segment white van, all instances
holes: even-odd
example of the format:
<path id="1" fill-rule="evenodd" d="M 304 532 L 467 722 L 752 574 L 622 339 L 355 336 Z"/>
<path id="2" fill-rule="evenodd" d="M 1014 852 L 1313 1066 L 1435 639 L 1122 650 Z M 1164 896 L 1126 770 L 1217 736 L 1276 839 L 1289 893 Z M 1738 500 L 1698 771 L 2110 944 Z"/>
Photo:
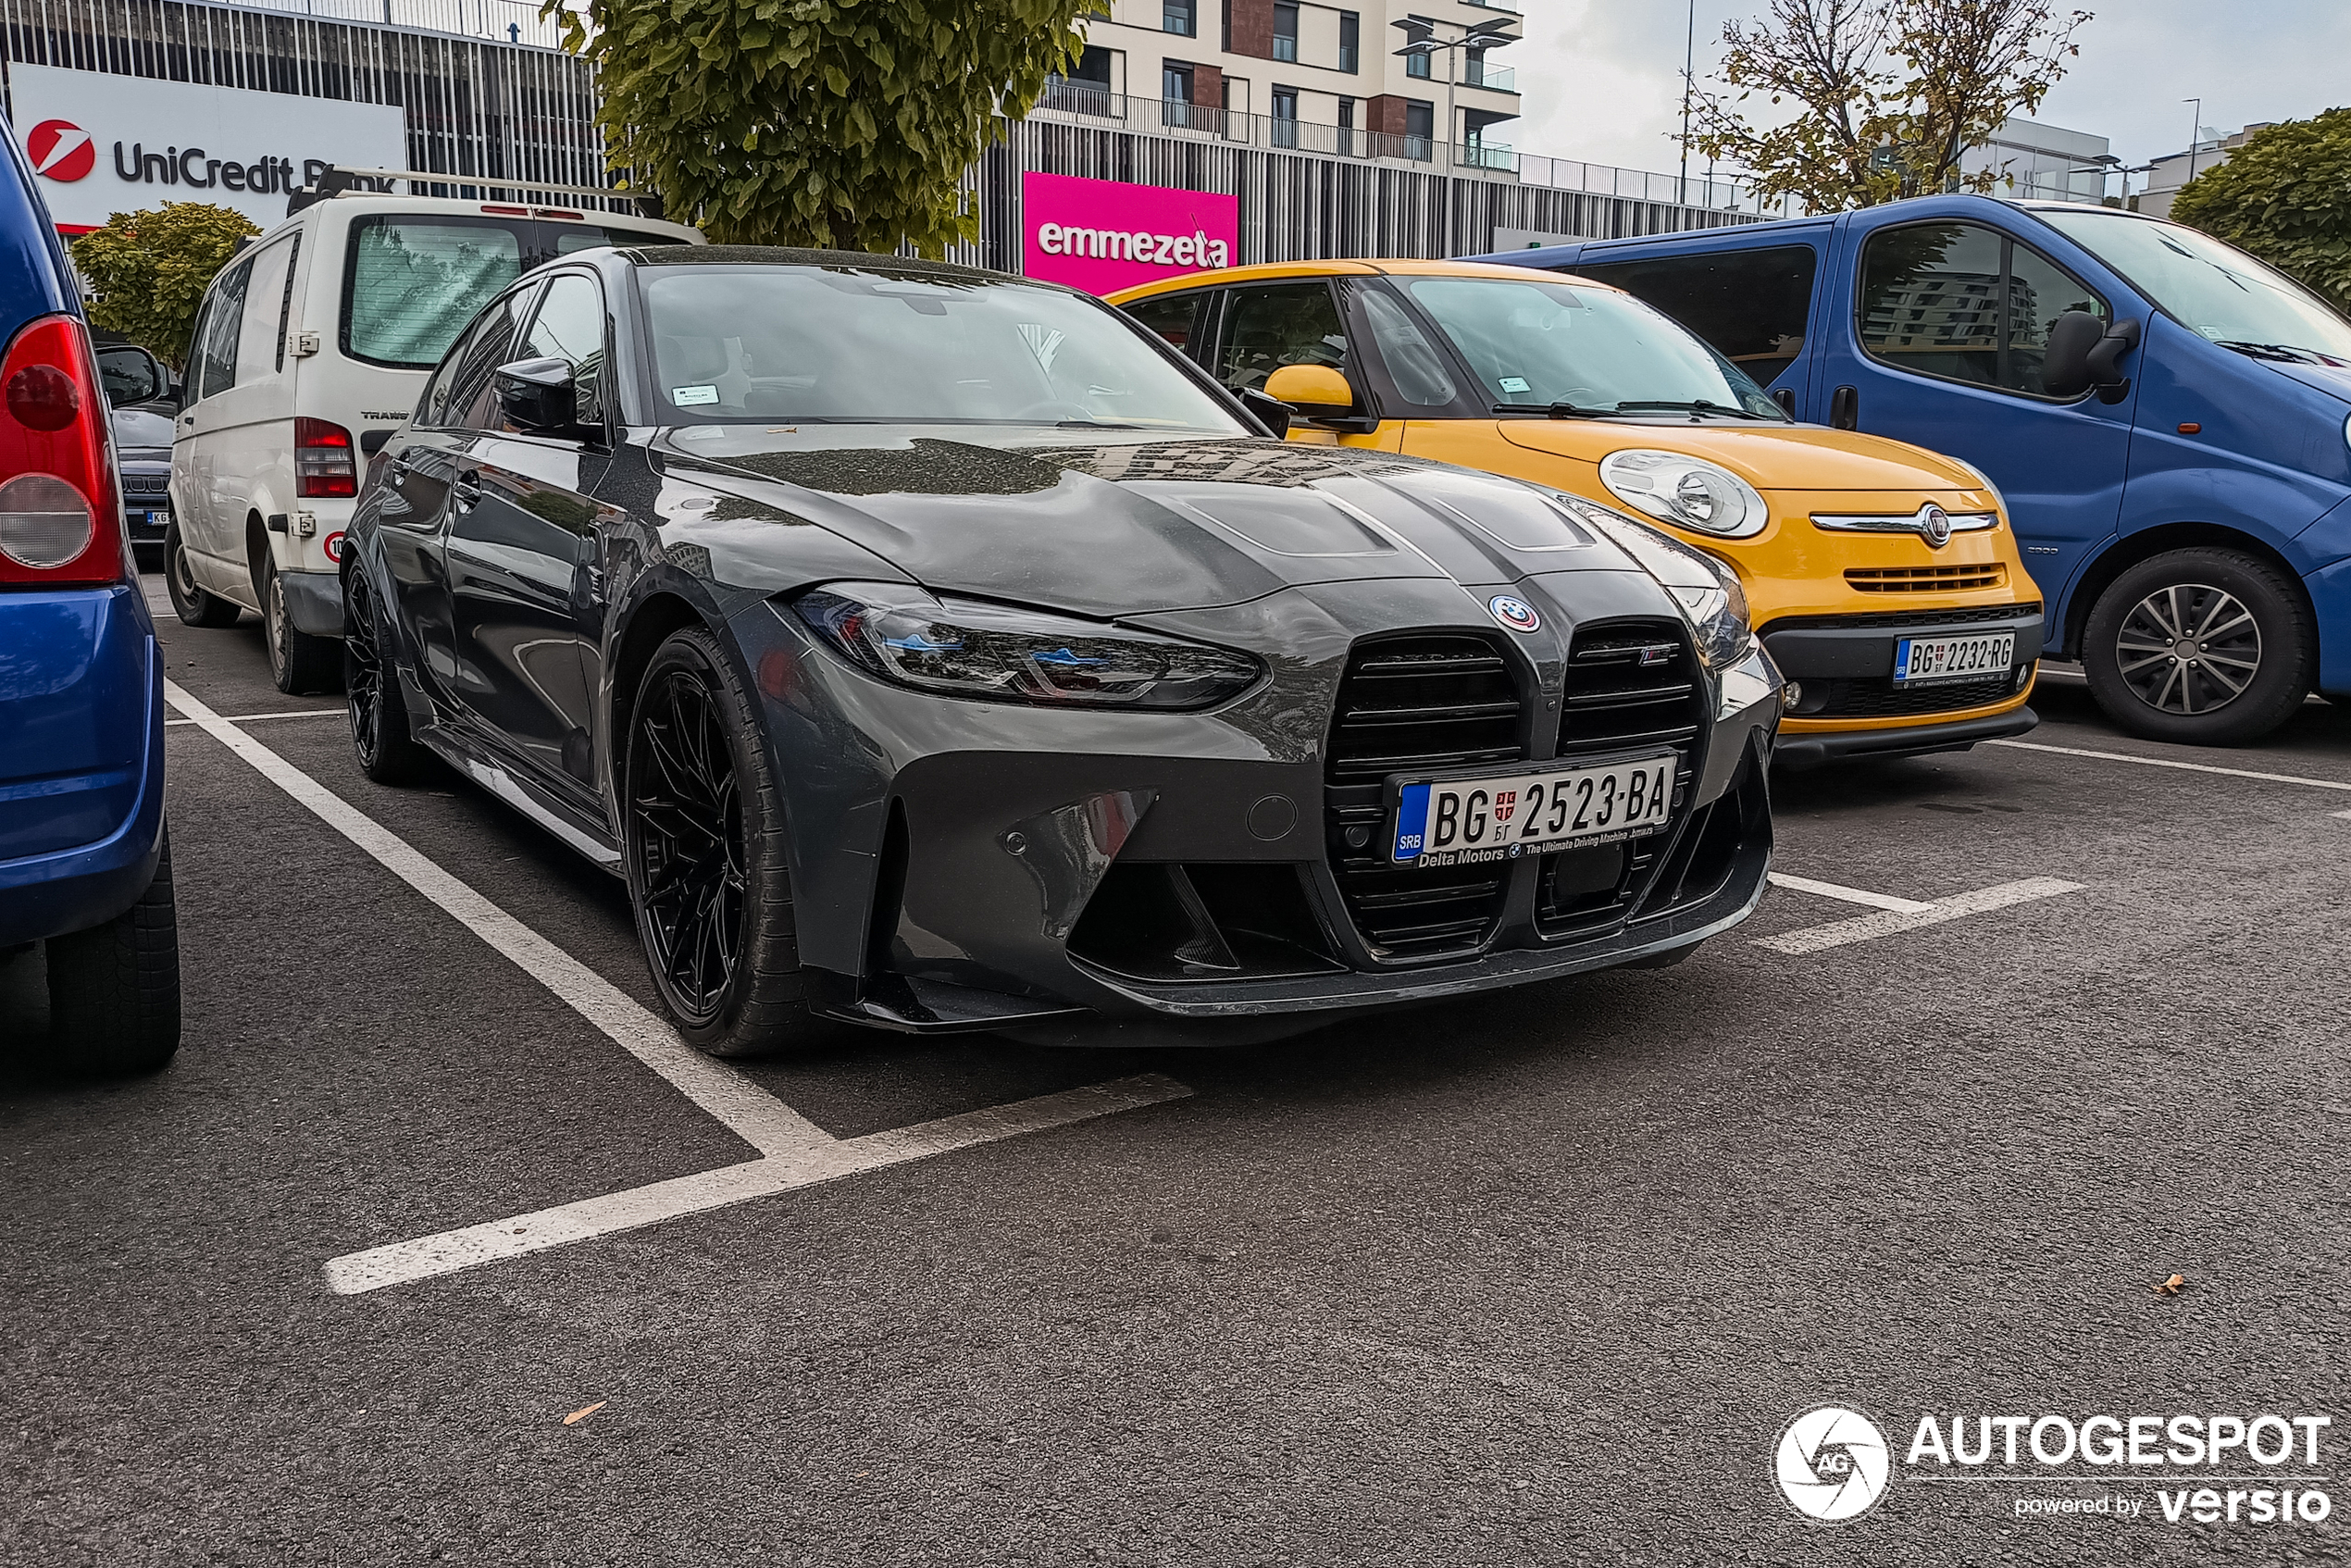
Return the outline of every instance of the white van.
<path id="1" fill-rule="evenodd" d="M 275 684 L 287 693 L 332 690 L 340 683 L 342 617 L 337 562 L 364 462 L 409 415 L 432 367 L 480 305 L 520 274 L 577 251 L 610 244 L 700 243 L 696 230 L 633 215 L 523 205 L 351 193 L 295 198 L 297 208 L 247 248 L 212 283 L 197 314 L 173 435 L 165 574 L 177 614 L 191 627 L 230 626 L 243 609 L 260 613 Z"/>

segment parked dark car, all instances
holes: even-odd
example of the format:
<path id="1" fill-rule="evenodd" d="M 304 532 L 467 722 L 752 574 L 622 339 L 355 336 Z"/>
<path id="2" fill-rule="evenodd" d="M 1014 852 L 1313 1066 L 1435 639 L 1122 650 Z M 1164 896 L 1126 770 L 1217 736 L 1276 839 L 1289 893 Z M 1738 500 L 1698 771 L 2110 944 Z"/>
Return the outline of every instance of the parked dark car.
<path id="1" fill-rule="evenodd" d="M 683 247 L 587 252 L 507 289 L 461 335 L 369 471 L 344 554 L 348 689 L 359 762 L 377 779 L 410 778 L 432 751 L 628 881 L 658 994 L 689 1040 L 723 1054 L 789 1045 L 821 1017 L 917 1032 L 1000 1028 L 1043 1040 L 1268 1038 L 1369 1008 L 1439 999 L 1629 962 L 1668 963 L 1752 909 L 1771 845 L 1765 777 L 1780 684 L 1710 559 L 1613 512 L 1520 483 L 1380 452 L 1288 444 L 1201 371 L 1088 295 L 964 268 L 822 252 Z"/>
<path id="2" fill-rule="evenodd" d="M 168 486 L 172 429 L 171 417 L 145 407 L 115 408 L 112 418 L 127 529 L 132 544 L 143 557 L 159 563 L 171 517 Z"/>
<path id="3" fill-rule="evenodd" d="M 42 949 L 50 1003 L 47 1055 L 81 1069 L 128 1071 L 158 1067 L 177 1050 L 180 1022 L 175 909 L 164 815 L 162 674 L 152 620 L 137 581 L 108 430 L 109 411 L 72 273 L 10 131 L 0 175 L 0 317 L 8 342 L 0 361 L 0 963 L 24 963 Z"/>

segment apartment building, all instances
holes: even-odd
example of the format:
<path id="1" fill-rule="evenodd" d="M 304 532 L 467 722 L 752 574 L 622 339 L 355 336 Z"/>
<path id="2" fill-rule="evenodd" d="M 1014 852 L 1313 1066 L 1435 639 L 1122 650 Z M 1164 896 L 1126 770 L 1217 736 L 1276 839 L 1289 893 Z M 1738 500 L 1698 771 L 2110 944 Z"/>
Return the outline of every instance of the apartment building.
<path id="1" fill-rule="evenodd" d="M 1480 47 L 1444 48 L 1477 30 L 1517 29 L 1516 6 L 1459 0 L 1356 0 L 1352 6 L 1312 0 L 1110 0 L 1108 17 L 1090 25 L 1085 59 L 1058 95 L 1092 93 L 1153 105 L 1166 125 L 1211 131 L 1231 123 L 1271 122 L 1267 144 L 1330 154 L 1474 166 L 1506 161 L 1508 149 L 1490 131 L 1521 113 L 1513 72 Z M 1417 36 L 1438 47 L 1404 56 L 1397 52 Z"/>

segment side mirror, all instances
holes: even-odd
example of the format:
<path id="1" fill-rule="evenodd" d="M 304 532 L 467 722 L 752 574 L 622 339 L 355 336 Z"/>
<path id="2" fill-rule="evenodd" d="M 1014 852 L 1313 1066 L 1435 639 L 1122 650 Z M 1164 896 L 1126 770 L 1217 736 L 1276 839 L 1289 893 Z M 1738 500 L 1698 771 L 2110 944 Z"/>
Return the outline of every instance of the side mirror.
<path id="1" fill-rule="evenodd" d="M 1277 439 L 1286 437 L 1292 419 L 1292 411 L 1288 405 L 1269 396 L 1256 389 L 1243 389 L 1236 394 L 1246 409 L 1264 425 L 1272 435 Z"/>
<path id="2" fill-rule="evenodd" d="M 572 437 L 578 435 L 576 368 L 568 360 L 552 356 L 513 362 L 498 367 L 492 374 L 501 413 L 505 422 L 523 433 Z"/>
<path id="3" fill-rule="evenodd" d="M 1309 417 L 1330 418 L 1344 417 L 1352 413 L 1358 402 L 1354 391 L 1342 373 L 1328 366 L 1300 364 L 1284 366 L 1275 370 L 1264 384 L 1263 393 Z"/>
<path id="4" fill-rule="evenodd" d="M 2120 357 L 2137 344 L 2141 329 L 2137 320 L 2121 320 L 2109 328 L 2102 319 L 2085 311 L 2072 310 L 2061 314 L 2050 328 L 2043 357 L 2042 377 L 2044 390 L 2053 396 L 2072 398 L 2096 388 L 2107 402 L 2119 402 L 2127 392 L 2128 381 L 2120 369 Z"/>
<path id="5" fill-rule="evenodd" d="M 2088 353 L 2088 368 L 2102 401 L 2110 404 L 2120 403 L 2128 392 L 2129 381 L 2120 368 L 2121 356 L 2137 345 L 2142 327 L 2136 318 L 2116 322 Z"/>
<path id="6" fill-rule="evenodd" d="M 121 407 L 155 401 L 168 394 L 173 380 L 158 357 L 143 346 L 124 343 L 101 346 L 94 350 L 103 391 L 111 406 Z"/>

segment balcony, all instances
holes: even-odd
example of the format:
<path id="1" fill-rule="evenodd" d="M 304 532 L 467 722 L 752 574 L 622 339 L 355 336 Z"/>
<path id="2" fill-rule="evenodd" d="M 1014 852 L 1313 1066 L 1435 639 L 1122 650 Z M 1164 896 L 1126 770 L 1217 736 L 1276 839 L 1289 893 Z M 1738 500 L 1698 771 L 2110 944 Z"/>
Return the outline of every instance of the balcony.
<path id="1" fill-rule="evenodd" d="M 1514 68 L 1495 66 L 1473 59 L 1467 62 L 1462 86 L 1516 94 Z"/>

